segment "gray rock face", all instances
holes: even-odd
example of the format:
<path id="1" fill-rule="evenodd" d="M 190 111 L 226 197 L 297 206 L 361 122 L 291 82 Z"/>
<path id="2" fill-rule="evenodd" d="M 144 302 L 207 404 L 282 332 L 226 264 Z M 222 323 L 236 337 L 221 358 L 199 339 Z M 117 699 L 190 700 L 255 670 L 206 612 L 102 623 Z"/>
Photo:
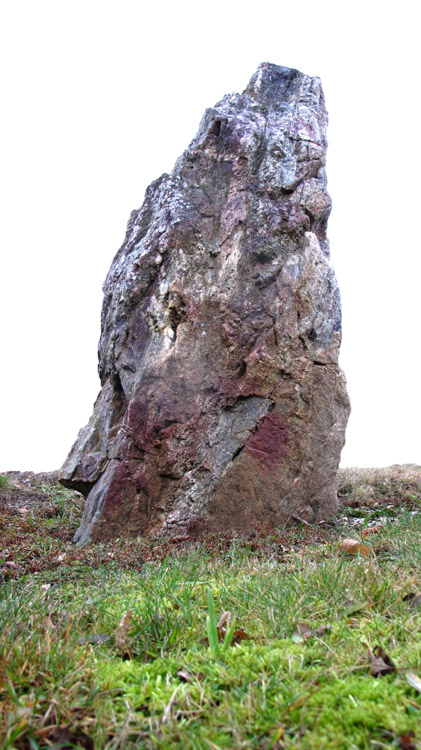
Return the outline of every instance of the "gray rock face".
<path id="1" fill-rule="evenodd" d="M 143 206 L 131 214 L 124 243 L 113 260 L 105 284 L 98 366 L 102 385 L 90 423 L 81 431 L 61 471 L 61 482 L 86 494 L 86 508 L 76 541 L 158 532 L 188 536 L 208 530 L 251 529 L 262 523 L 285 523 L 295 514 L 309 521 L 318 521 L 336 511 L 336 475 L 350 408 L 344 378 L 337 364 L 341 335 L 340 295 L 330 262 L 326 229 L 331 203 L 326 188 L 325 164 L 327 115 L 320 80 L 286 68 L 261 64 L 243 94 L 230 94 L 204 115 L 197 134 L 169 175 L 165 173 L 147 189 Z"/>

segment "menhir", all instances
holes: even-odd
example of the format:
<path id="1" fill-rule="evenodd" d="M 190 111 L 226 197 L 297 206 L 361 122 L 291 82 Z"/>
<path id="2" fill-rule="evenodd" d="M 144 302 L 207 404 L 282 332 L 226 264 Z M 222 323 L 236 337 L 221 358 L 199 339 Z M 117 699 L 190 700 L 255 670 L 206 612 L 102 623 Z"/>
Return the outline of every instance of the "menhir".
<path id="1" fill-rule="evenodd" d="M 165 173 L 147 189 L 143 207 L 131 214 L 124 243 L 114 259 L 105 283 L 98 365 L 102 386 L 89 424 L 82 429 L 61 471 L 61 483 L 86 495 L 85 512 L 75 539 L 79 542 L 155 532 L 181 536 L 229 529 L 250 530 L 267 524 L 284 524 L 295 515 L 311 523 L 333 514 L 337 506 L 336 476 L 349 410 L 345 381 L 337 362 L 341 333 L 340 295 L 329 257 L 326 227 L 331 205 L 326 188 L 325 164 L 327 115 L 320 80 L 290 69 L 265 63 L 260 65 L 243 94 L 230 94 L 204 115 L 197 134 L 169 175 Z"/>

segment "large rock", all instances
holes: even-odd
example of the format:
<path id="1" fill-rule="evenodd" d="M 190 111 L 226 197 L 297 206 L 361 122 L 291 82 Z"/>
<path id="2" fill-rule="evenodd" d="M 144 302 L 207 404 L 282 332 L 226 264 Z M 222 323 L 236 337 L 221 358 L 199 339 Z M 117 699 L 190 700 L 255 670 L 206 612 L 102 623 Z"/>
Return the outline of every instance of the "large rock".
<path id="1" fill-rule="evenodd" d="M 99 363 L 102 387 L 89 424 L 81 431 L 61 471 L 61 483 L 81 491 L 87 496 L 84 518 L 75 539 L 80 542 L 155 531 L 187 536 L 209 530 L 249 530 L 265 523 L 283 524 L 296 515 L 312 523 L 334 513 L 337 506 L 337 471 L 349 409 L 344 377 L 337 364 L 341 333 L 340 295 L 330 261 L 326 230 L 331 204 L 326 188 L 325 161 L 327 116 L 320 80 L 286 68 L 262 63 L 243 94 L 230 94 L 204 114 L 199 131 L 170 174 L 164 174 L 147 189 L 143 207 L 131 214 L 124 243 L 112 262 L 104 287 Z"/>

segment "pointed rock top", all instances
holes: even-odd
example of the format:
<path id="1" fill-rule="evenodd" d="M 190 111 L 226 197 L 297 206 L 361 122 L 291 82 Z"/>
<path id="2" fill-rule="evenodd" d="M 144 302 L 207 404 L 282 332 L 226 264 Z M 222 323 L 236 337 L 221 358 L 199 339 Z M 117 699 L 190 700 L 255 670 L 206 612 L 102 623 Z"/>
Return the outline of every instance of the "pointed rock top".
<path id="1" fill-rule="evenodd" d="M 320 78 L 307 75 L 296 69 L 280 66 L 267 62 L 262 62 L 251 78 L 243 94 L 252 96 L 262 104 L 268 104 L 272 106 L 286 108 L 290 102 L 318 105 L 320 100 L 324 101 Z"/>

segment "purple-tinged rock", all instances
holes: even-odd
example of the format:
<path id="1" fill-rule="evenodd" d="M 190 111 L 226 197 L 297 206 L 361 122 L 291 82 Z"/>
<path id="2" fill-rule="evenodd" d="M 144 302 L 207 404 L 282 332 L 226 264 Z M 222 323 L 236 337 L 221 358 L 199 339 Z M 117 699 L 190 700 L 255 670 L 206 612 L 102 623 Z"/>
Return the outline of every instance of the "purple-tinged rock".
<path id="1" fill-rule="evenodd" d="M 231 94 L 205 113 L 197 134 L 169 175 L 165 173 L 147 189 L 143 207 L 131 214 L 124 243 L 115 257 L 105 282 L 99 360 L 102 387 L 89 424 L 81 431 L 61 471 L 61 482 L 86 494 L 86 504 L 77 542 L 156 532 L 188 536 L 222 529 L 250 530 L 266 523 L 287 523 L 294 515 L 313 523 L 333 514 L 337 506 L 337 472 L 349 411 L 345 380 L 337 362 L 341 333 L 340 295 L 330 260 L 326 229 L 331 203 L 326 188 L 325 161 L 327 116 L 320 80 L 293 70 L 265 63 L 260 65 L 243 94 Z"/>

